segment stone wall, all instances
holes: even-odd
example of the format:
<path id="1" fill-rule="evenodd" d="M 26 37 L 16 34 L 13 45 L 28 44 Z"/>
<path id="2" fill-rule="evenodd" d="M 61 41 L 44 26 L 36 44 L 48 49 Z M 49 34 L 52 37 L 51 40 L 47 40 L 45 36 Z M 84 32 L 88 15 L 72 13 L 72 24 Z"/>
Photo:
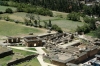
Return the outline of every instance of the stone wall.
<path id="1" fill-rule="evenodd" d="M 18 37 L 10 37 L 5 41 L 8 43 L 19 43 L 20 42 L 20 38 Z"/>
<path id="2" fill-rule="evenodd" d="M 15 65 L 19 63 L 24 62 L 28 60 L 30 60 L 38 55 L 38 54 L 33 55 L 35 54 L 31 55 L 30 55 L 23 58 L 17 59 L 7 63 L 7 66 Z"/>
<path id="3" fill-rule="evenodd" d="M 32 42 L 28 42 L 24 43 L 26 44 L 26 46 L 30 47 L 41 46 L 42 46 L 42 41 L 34 41 Z"/>
<path id="4" fill-rule="evenodd" d="M 13 52 L 12 50 L 9 50 L 1 53 L 0 54 L 0 58 L 2 58 L 6 56 L 8 56 L 14 53 Z"/>
<path id="5" fill-rule="evenodd" d="M 59 66 L 66 66 L 66 63 L 59 62 L 52 60 L 51 63 L 56 65 Z"/>

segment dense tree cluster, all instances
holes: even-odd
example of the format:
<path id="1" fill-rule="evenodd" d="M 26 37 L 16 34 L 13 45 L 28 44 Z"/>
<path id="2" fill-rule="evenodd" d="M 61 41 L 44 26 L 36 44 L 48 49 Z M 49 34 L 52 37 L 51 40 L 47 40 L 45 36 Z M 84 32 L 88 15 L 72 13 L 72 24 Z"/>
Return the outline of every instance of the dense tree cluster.
<path id="1" fill-rule="evenodd" d="M 73 0 L 2 0 L 5 1 L 11 1 L 21 3 L 25 3 L 38 6 L 43 6 L 41 7 L 47 8 L 53 10 L 67 12 L 78 11 L 82 8 L 82 4 L 81 4 L 77 1 L 74 2 Z"/>
<path id="2" fill-rule="evenodd" d="M 80 27 L 79 25 L 76 30 L 78 33 L 84 32 L 85 33 L 89 33 L 91 31 L 96 29 L 96 25 L 95 24 L 96 20 L 93 18 L 89 17 L 85 16 L 87 17 L 84 17 L 84 21 L 87 23 L 85 24 L 84 25 Z"/>
<path id="3" fill-rule="evenodd" d="M 80 14 L 75 12 L 71 12 L 73 13 L 69 13 L 67 16 L 68 19 L 71 20 L 76 21 L 80 21 Z"/>
<path id="4" fill-rule="evenodd" d="M 15 7 L 16 7 L 18 12 L 22 12 L 33 13 L 42 15 L 47 16 L 53 16 L 52 10 L 51 12 L 48 8 L 44 8 L 42 7 L 36 6 L 29 4 L 24 3 L 20 2 L 22 3 L 15 2 L 9 1 L 11 2 L 4 1 L 0 1 L 0 5 L 10 6 Z"/>
<path id="5" fill-rule="evenodd" d="M 84 13 L 91 16 L 96 15 L 100 16 L 100 4 L 94 4 L 96 5 L 86 6 L 86 5 L 83 7 L 84 11 Z"/>

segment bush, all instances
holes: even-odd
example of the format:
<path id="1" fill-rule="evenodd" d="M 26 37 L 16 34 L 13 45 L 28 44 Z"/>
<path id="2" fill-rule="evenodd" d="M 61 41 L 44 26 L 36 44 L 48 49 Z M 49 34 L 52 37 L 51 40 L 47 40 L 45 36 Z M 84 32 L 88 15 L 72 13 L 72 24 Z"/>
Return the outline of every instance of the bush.
<path id="1" fill-rule="evenodd" d="M 85 33 L 89 33 L 90 32 L 90 28 L 88 24 L 84 24 L 84 25 L 80 27 L 81 26 L 77 26 L 76 32 L 80 33 L 79 34 L 83 32 Z"/>
<path id="2" fill-rule="evenodd" d="M 94 35 L 98 38 L 100 38 L 100 26 L 95 30 Z"/>
<path id="3" fill-rule="evenodd" d="M 3 20 L 9 21 L 11 19 L 7 16 L 3 18 L 5 19 Z"/>
<path id="4" fill-rule="evenodd" d="M 18 12 L 23 12 L 23 8 L 19 7 L 17 9 Z"/>
<path id="5" fill-rule="evenodd" d="M 64 32 L 62 30 L 58 25 L 54 24 L 52 27 L 52 29 L 59 32 L 60 33 Z"/>
<path id="6" fill-rule="evenodd" d="M 8 13 L 13 13 L 12 9 L 11 8 L 7 8 L 5 12 Z"/>
<path id="7" fill-rule="evenodd" d="M 67 17 L 69 20 L 76 21 L 80 21 L 80 14 L 75 12 L 73 12 L 69 14 L 68 13 Z"/>
<path id="8" fill-rule="evenodd" d="M 0 10 L 0 14 L 3 14 L 2 10 L 1 12 Z"/>

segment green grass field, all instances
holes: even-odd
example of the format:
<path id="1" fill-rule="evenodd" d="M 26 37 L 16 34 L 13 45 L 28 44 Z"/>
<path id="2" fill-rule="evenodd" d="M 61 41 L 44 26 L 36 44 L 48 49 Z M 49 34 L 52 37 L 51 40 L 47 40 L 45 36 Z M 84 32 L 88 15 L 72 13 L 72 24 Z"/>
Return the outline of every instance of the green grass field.
<path id="1" fill-rule="evenodd" d="M 25 51 L 16 49 L 13 49 L 13 52 L 16 53 L 20 53 L 25 56 L 33 54 L 35 54 L 37 53 Z"/>
<path id="2" fill-rule="evenodd" d="M 36 59 L 38 58 L 33 58 L 32 60 L 21 63 L 15 66 L 41 66 L 38 60 Z"/>
<path id="3" fill-rule="evenodd" d="M 31 48 L 25 48 L 29 50 L 38 51 L 34 48 L 29 47 Z"/>
<path id="4" fill-rule="evenodd" d="M 12 14 L 8 14 L 6 13 L 7 14 L 2 14 L 2 16 L 9 16 L 11 19 L 16 20 L 16 19 L 20 21 L 20 22 L 24 22 L 24 19 L 27 18 L 26 15 L 28 13 L 22 12 L 17 12 Z M 41 21 L 47 20 L 51 19 L 49 20 L 58 20 L 60 18 L 58 17 L 52 17 L 39 15 Z M 35 13 L 35 19 L 37 19 L 37 15 Z"/>
<path id="5" fill-rule="evenodd" d="M 25 26 L 20 24 L 16 24 L 11 22 L 0 21 L 0 35 L 3 36 L 14 36 L 18 35 L 29 34 L 30 32 L 33 33 L 37 33 L 41 32 L 42 34 L 42 31 L 36 28 L 33 28 Z"/>
<path id="6" fill-rule="evenodd" d="M 55 24 L 62 28 L 64 31 L 72 31 L 70 32 L 76 31 L 74 30 L 78 27 L 76 26 L 81 26 L 85 24 L 82 22 L 76 22 L 78 21 L 74 22 L 76 21 L 67 20 L 63 19 L 64 20 L 55 20 L 51 21 L 53 25 L 54 24 Z M 45 25 L 43 24 L 45 23 L 41 22 L 42 25 Z M 48 22 L 48 21 L 47 20 L 47 22 Z"/>
<path id="7" fill-rule="evenodd" d="M 6 9 L 9 8 L 10 8 L 14 11 L 16 11 L 16 8 L 7 6 L 1 6 L 0 4 L 0 11 L 5 12 Z"/>
<path id="8" fill-rule="evenodd" d="M 11 60 L 12 59 L 12 55 L 8 56 L 5 57 L 0 59 L 0 66 L 6 66 L 7 62 Z"/>

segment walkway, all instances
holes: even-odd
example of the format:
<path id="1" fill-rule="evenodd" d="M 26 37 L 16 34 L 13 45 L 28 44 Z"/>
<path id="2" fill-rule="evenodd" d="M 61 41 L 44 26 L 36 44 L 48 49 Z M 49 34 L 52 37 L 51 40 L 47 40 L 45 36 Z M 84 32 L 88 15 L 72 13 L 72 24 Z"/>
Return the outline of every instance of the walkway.
<path id="1" fill-rule="evenodd" d="M 17 49 L 26 51 L 38 53 L 39 54 L 37 58 L 41 65 L 42 66 L 57 66 L 49 63 L 44 62 L 43 60 L 43 56 L 41 55 L 46 54 L 46 53 L 41 49 L 45 47 L 34 47 L 37 51 L 25 49 L 28 47 L 20 47 L 8 46 L 8 47 Z"/>

